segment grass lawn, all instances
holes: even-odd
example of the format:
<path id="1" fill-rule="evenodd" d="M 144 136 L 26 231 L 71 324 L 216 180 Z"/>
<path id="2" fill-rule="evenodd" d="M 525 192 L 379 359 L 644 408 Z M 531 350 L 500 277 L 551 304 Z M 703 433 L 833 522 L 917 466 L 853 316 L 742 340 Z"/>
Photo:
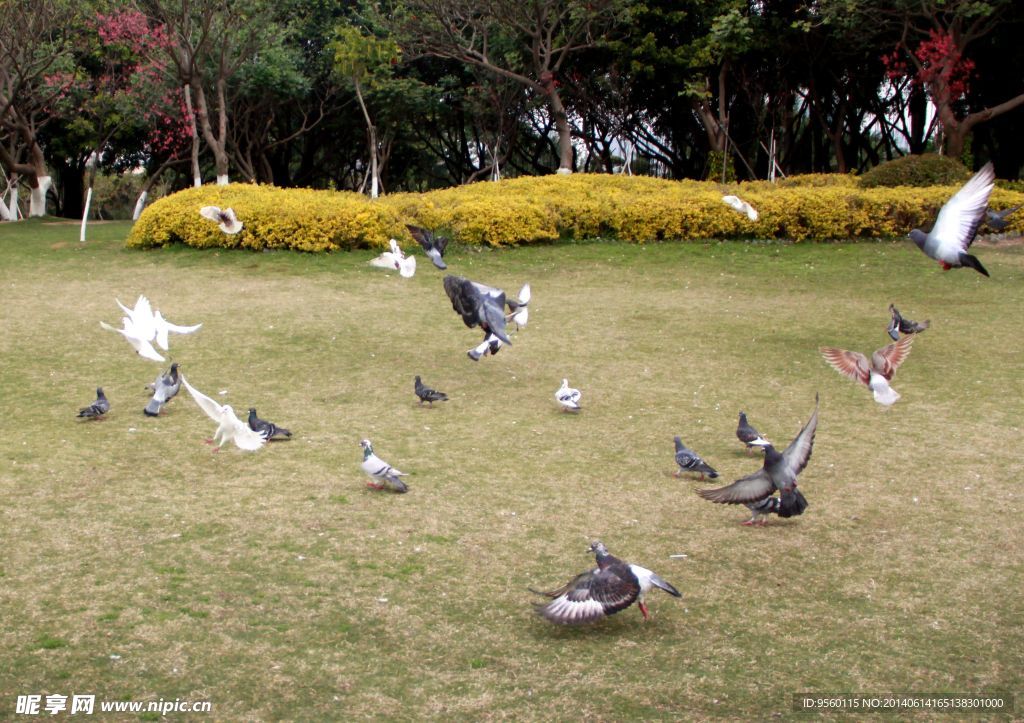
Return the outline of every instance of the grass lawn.
<path id="1" fill-rule="evenodd" d="M 167 720 L 514 719 L 518 720 L 796 717 L 793 695 L 1016 695 L 1016 716 L 1024 715 L 1023 465 L 1020 447 L 1024 388 L 1024 246 L 990 245 L 975 250 L 993 278 L 962 269 L 944 273 L 908 242 L 831 245 L 699 244 L 567 244 L 482 252 L 453 248 L 449 271 L 516 292 L 525 280 L 534 287 L 529 324 L 499 355 L 474 364 L 464 353 L 481 338 L 452 312 L 437 271 L 422 257 L 413 279 L 367 266 L 371 253 L 307 254 L 122 249 L 127 224 L 93 225 L 88 244 L 77 243 L 78 226 L 33 222 L 0 225 L 0 551 L 0 719 L 14 719 L 17 694 L 95 694 L 98 700 L 210 700 L 211 715 L 169 714 Z M 693 494 L 697 480 L 673 479 L 673 435 L 679 434 L 730 482 L 761 466 L 733 436 L 739 411 L 782 448 L 813 410 L 815 391 L 822 396 L 817 442 L 800 485 L 811 505 L 803 516 L 753 529 L 740 526 L 747 509 L 710 504 Z M 197 389 L 294 430 L 294 438 L 254 453 L 202 444 L 215 428 L 183 390 L 159 419 L 143 417 L 144 387 L 159 371 L 98 322 L 119 323 L 115 296 L 130 306 L 141 292 L 174 323 L 205 325 L 195 335 L 172 337 L 171 354 Z M 685 594 L 681 601 L 653 590 L 648 624 L 634 607 L 588 628 L 561 629 L 534 615 L 527 586 L 552 589 L 594 564 L 586 546 L 602 539 L 614 555 L 656 570 Z M 827 366 L 816 349 L 831 344 L 869 352 L 885 344 L 890 301 L 911 319 L 932 321 L 892 384 L 904 397 L 889 410 Z M 362 437 L 370 437 L 379 456 L 410 474 L 406 496 L 370 491 L 360 470 Z M 552 397 L 563 376 L 583 392 L 581 414 L 563 414 Z M 75 420 L 101 384 L 113 408 L 104 422 Z M 452 397 L 432 409 L 416 405 L 415 374 Z M 927 710 L 898 718 L 967 718 L 971 713 Z"/>

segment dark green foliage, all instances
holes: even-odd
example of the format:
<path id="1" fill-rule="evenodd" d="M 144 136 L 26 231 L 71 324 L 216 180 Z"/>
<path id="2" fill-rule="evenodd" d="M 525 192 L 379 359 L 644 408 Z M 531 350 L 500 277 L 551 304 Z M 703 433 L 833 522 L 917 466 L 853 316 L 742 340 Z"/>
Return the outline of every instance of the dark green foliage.
<path id="1" fill-rule="evenodd" d="M 941 185 L 955 185 L 961 183 L 971 176 L 971 171 L 957 160 L 936 154 L 925 154 L 908 156 L 880 164 L 859 178 L 858 184 L 863 188 L 906 186 L 922 187 Z"/>

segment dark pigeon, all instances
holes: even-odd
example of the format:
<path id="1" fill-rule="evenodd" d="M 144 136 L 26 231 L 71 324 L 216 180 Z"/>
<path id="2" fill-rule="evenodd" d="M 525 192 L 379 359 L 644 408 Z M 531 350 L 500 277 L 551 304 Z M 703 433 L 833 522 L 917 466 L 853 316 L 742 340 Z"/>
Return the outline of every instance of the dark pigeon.
<path id="1" fill-rule="evenodd" d="M 907 335 L 919 333 L 930 327 L 930 321 L 926 320 L 920 323 L 903 317 L 894 305 L 890 303 L 889 308 L 891 315 L 891 321 L 887 330 L 888 334 L 894 341 L 898 341 L 901 334 Z"/>
<path id="2" fill-rule="evenodd" d="M 421 246 L 426 254 L 437 268 L 444 270 L 447 266 L 442 257 L 449 242 L 449 238 L 442 236 L 437 236 L 433 232 L 421 227 L 407 224 L 407 228 L 413 237 Z"/>
<path id="3" fill-rule="evenodd" d="M 738 426 L 736 432 L 737 438 L 746 445 L 748 452 L 752 446 L 759 445 L 767 442 L 748 422 L 745 413 L 741 411 L 739 414 Z"/>
<path id="4" fill-rule="evenodd" d="M 152 397 L 144 409 L 144 414 L 153 417 L 158 416 L 163 406 L 179 393 L 181 382 L 179 371 L 179 363 L 173 362 L 168 371 L 161 374 L 157 377 L 152 386 L 154 392 Z"/>
<path id="5" fill-rule="evenodd" d="M 460 315 L 467 327 L 479 326 L 485 331 L 485 339 L 492 334 L 505 344 L 512 344 L 505 330 L 506 319 L 504 311 L 506 303 L 505 291 L 471 281 L 460 276 L 446 275 L 443 280 L 443 285 L 455 311 Z"/>
<path id="6" fill-rule="evenodd" d="M 1007 209 L 996 211 L 990 209 L 986 210 L 986 215 L 985 219 L 988 226 L 996 232 L 1001 232 L 1007 228 L 1010 222 L 1006 220 L 1008 216 L 1016 212 L 1024 206 L 1020 205 Z"/>
<path id="7" fill-rule="evenodd" d="M 90 419 L 100 419 L 109 411 L 110 405 L 102 388 L 97 388 L 96 392 L 97 398 L 91 405 L 80 409 L 76 417 Z"/>
<path id="8" fill-rule="evenodd" d="M 420 400 L 419 404 L 422 405 L 425 401 L 429 403 L 431 408 L 434 401 L 448 401 L 448 396 L 443 392 L 438 391 L 424 385 L 421 380 L 421 376 L 417 375 L 414 381 L 414 390 L 416 395 Z"/>
<path id="9" fill-rule="evenodd" d="M 717 472 L 709 465 L 693 450 L 685 446 L 678 435 L 674 437 L 675 449 L 675 460 L 680 468 L 675 474 L 677 477 L 682 472 L 694 472 L 700 474 L 702 481 L 706 475 L 713 479 L 719 476 Z"/>
<path id="10" fill-rule="evenodd" d="M 292 434 L 289 430 L 278 426 L 273 423 L 259 418 L 255 408 L 250 408 L 247 422 L 250 429 L 258 433 L 262 434 L 267 441 L 272 441 L 276 439 L 291 438 Z"/>

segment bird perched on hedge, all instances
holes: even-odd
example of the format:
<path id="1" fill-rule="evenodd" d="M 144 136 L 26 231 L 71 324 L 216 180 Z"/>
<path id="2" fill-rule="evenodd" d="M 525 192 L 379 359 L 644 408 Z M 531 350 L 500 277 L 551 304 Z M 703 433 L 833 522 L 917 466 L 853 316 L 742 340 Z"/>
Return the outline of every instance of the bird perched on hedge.
<path id="1" fill-rule="evenodd" d="M 755 428 L 748 423 L 747 418 L 744 412 L 740 410 L 736 434 L 737 438 L 746 445 L 747 452 L 754 446 L 759 446 L 768 442 L 758 432 Z"/>
<path id="2" fill-rule="evenodd" d="M 144 409 L 144 414 L 153 417 L 158 416 L 163 406 L 179 393 L 181 382 L 179 371 L 179 363 L 174 362 L 167 371 L 158 375 L 152 386 L 154 394 Z"/>
<path id="3" fill-rule="evenodd" d="M 944 270 L 965 267 L 971 268 L 986 276 L 990 275 L 977 258 L 967 253 L 977 234 L 980 225 L 984 219 L 989 198 L 994 186 L 995 175 L 992 163 L 988 162 L 949 199 L 940 210 L 931 230 L 927 233 L 915 228 L 908 235 L 924 253 L 937 261 Z"/>
<path id="4" fill-rule="evenodd" d="M 680 469 L 675 472 L 676 478 L 683 472 L 692 472 L 699 473 L 702 481 L 706 475 L 713 479 L 719 476 L 717 472 L 709 465 L 693 450 L 684 445 L 680 437 L 675 435 L 674 439 L 675 449 L 675 459 Z"/>
<path id="5" fill-rule="evenodd" d="M 420 399 L 419 404 L 422 405 L 424 401 L 428 402 L 431 407 L 434 401 L 447 401 L 449 397 L 445 393 L 433 389 L 423 384 L 419 375 L 416 375 L 414 381 L 414 391 L 417 397 Z"/>
<path id="6" fill-rule="evenodd" d="M 889 308 L 891 315 L 891 321 L 887 329 L 888 334 L 894 341 L 898 341 L 901 334 L 908 335 L 922 332 L 930 327 L 930 321 L 926 320 L 920 323 L 903 317 L 894 305 L 890 303 Z"/>
<path id="7" fill-rule="evenodd" d="M 256 408 L 250 408 L 247 420 L 248 427 L 252 430 L 262 435 L 268 441 L 291 438 L 292 434 L 288 429 L 281 427 L 271 422 L 261 419 L 257 415 Z"/>
<path id="8" fill-rule="evenodd" d="M 806 500 L 797 487 L 797 477 L 806 466 L 811 455 L 818 421 L 818 396 L 816 395 L 815 409 L 807 423 L 785 450 L 781 454 L 768 442 L 762 441 L 757 444 L 763 447 L 765 455 L 762 470 L 742 478 L 727 486 L 714 489 L 700 489 L 696 491 L 699 496 L 716 503 L 746 505 L 752 512 L 751 519 L 744 521 L 744 525 L 764 524 L 768 513 L 774 513 L 785 518 L 802 514 L 808 505 Z M 779 497 L 773 496 L 779 491 Z"/>
<path id="9" fill-rule="evenodd" d="M 581 396 L 581 392 L 577 389 L 569 387 L 567 379 L 563 378 L 560 388 L 555 393 L 555 398 L 565 411 L 579 411 L 580 407 L 579 403 Z"/>
<path id="10" fill-rule="evenodd" d="M 611 555 L 601 541 L 594 541 L 588 549 L 596 555 L 597 568 L 580 574 L 561 588 L 548 592 L 537 591 L 531 588 L 531 592 L 552 599 L 550 602 L 535 605 L 537 612 L 551 622 L 566 625 L 575 625 L 593 622 L 621 611 L 637 602 L 644 620 L 651 618 L 644 597 L 654 586 L 676 597 L 682 596 L 676 588 L 653 572 L 637 565 L 624 562 Z"/>
<path id="11" fill-rule="evenodd" d="M 380 490 L 386 487 L 397 493 L 404 493 L 408 491 L 408 487 L 400 478 L 408 475 L 394 468 L 375 455 L 370 440 L 364 439 L 359 442 L 365 454 L 361 466 L 362 470 L 375 481 L 367 483 L 369 487 Z"/>
<path id="12" fill-rule="evenodd" d="M 504 291 L 471 281 L 463 277 L 452 275 L 446 275 L 443 280 L 443 285 L 455 311 L 459 314 L 467 327 L 481 326 L 485 333 L 485 339 L 492 334 L 505 344 L 512 344 L 505 330 L 506 321 L 505 316 L 506 295 Z"/>
<path id="13" fill-rule="evenodd" d="M 231 207 L 223 209 L 213 205 L 200 208 L 199 212 L 202 217 L 217 223 L 221 231 L 227 234 L 236 234 L 242 230 L 243 226 L 242 222 L 238 218 Z"/>
<path id="14" fill-rule="evenodd" d="M 997 211 L 990 209 L 986 210 L 986 224 L 995 231 L 1000 232 L 1006 229 L 1010 222 L 1006 220 L 1007 217 L 1019 210 L 1024 206 L 1020 205 L 1014 207 Z"/>
<path id="15" fill-rule="evenodd" d="M 202 411 L 209 417 L 218 424 L 212 439 L 207 440 L 208 443 L 217 445 L 217 449 L 212 451 L 217 452 L 229 441 L 233 441 L 238 448 L 247 451 L 257 451 L 266 444 L 266 437 L 251 429 L 236 416 L 233 409 L 230 405 L 222 405 L 199 391 L 190 385 L 184 375 L 180 375 L 181 381 Z"/>
<path id="16" fill-rule="evenodd" d="M 96 388 L 96 400 L 90 405 L 79 410 L 77 417 L 88 419 L 100 419 L 110 410 L 110 404 L 102 388 Z"/>
<path id="17" fill-rule="evenodd" d="M 407 224 L 407 228 L 413 237 L 421 246 L 427 256 L 437 268 L 444 270 L 448 267 L 442 258 L 449 241 L 448 237 L 436 235 L 431 231 L 421 227 Z"/>
<path id="18" fill-rule="evenodd" d="M 831 347 L 822 347 L 820 352 L 827 362 L 840 373 L 849 378 L 862 383 L 870 389 L 876 402 L 885 406 L 891 406 L 901 397 L 889 384 L 895 372 L 909 354 L 914 335 L 904 337 L 899 341 L 877 350 L 873 353 L 870 360 L 863 353 Z"/>

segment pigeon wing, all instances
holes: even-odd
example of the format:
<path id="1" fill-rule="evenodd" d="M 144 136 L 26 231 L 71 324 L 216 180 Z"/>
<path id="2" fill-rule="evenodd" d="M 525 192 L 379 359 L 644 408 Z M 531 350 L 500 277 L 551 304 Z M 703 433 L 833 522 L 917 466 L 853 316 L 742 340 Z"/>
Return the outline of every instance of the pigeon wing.
<path id="1" fill-rule="evenodd" d="M 478 323 L 477 312 L 480 302 L 480 296 L 473 284 L 465 278 L 453 275 L 446 275 L 443 280 L 443 285 L 455 311 L 460 315 L 467 327 L 473 327 Z"/>
<path id="2" fill-rule="evenodd" d="M 224 406 L 199 391 L 192 386 L 182 374 L 180 376 L 181 381 L 203 412 L 218 424 L 222 423 L 224 415 Z"/>
<path id="3" fill-rule="evenodd" d="M 995 176 L 993 165 L 990 161 L 969 180 L 944 204 L 937 217 L 929 236 L 937 240 L 937 254 L 940 259 L 949 257 L 956 258 L 970 246 L 984 217 L 990 195 L 993 189 Z"/>
<path id="4" fill-rule="evenodd" d="M 737 504 L 754 502 L 762 500 L 774 492 L 775 487 L 766 471 L 762 468 L 756 472 L 740 479 L 727 486 L 713 489 L 702 489 L 696 490 L 697 494 L 703 498 L 719 504 Z"/>
<path id="5" fill-rule="evenodd" d="M 216 206 L 204 206 L 199 209 L 200 215 L 205 219 L 219 223 L 221 222 L 221 209 Z"/>
<path id="6" fill-rule="evenodd" d="M 870 365 L 866 356 L 859 352 L 845 350 L 833 347 L 824 347 L 819 350 L 824 358 L 835 370 L 853 380 L 867 385 L 870 378 Z"/>
<path id="7" fill-rule="evenodd" d="M 538 612 L 547 619 L 555 623 L 568 625 L 588 623 L 623 610 L 635 602 L 640 592 L 639 582 L 626 565 L 620 563 L 601 570 L 593 570 L 580 574 L 561 589 L 544 595 L 553 598 L 552 602 L 538 606 Z"/>
<path id="8" fill-rule="evenodd" d="M 248 425 L 239 420 L 232 410 L 225 408 L 224 413 L 230 429 L 230 435 L 238 448 L 248 451 L 256 451 L 266 444 L 266 438 L 265 434 L 257 432 L 248 427 Z"/>
<path id="9" fill-rule="evenodd" d="M 407 228 L 412 236 L 420 245 L 424 251 L 428 251 L 435 246 L 433 233 L 426 229 L 415 225 L 407 224 Z"/>
<path id="10" fill-rule="evenodd" d="M 818 397 L 816 394 L 816 402 L 815 409 L 810 418 L 799 433 L 782 453 L 783 461 L 789 479 L 794 479 L 806 466 L 811 456 L 818 422 Z"/>
<path id="11" fill-rule="evenodd" d="M 909 355 L 914 336 L 905 336 L 899 341 L 888 345 L 874 352 L 872 356 L 872 368 L 889 382 L 896 370 Z"/>

